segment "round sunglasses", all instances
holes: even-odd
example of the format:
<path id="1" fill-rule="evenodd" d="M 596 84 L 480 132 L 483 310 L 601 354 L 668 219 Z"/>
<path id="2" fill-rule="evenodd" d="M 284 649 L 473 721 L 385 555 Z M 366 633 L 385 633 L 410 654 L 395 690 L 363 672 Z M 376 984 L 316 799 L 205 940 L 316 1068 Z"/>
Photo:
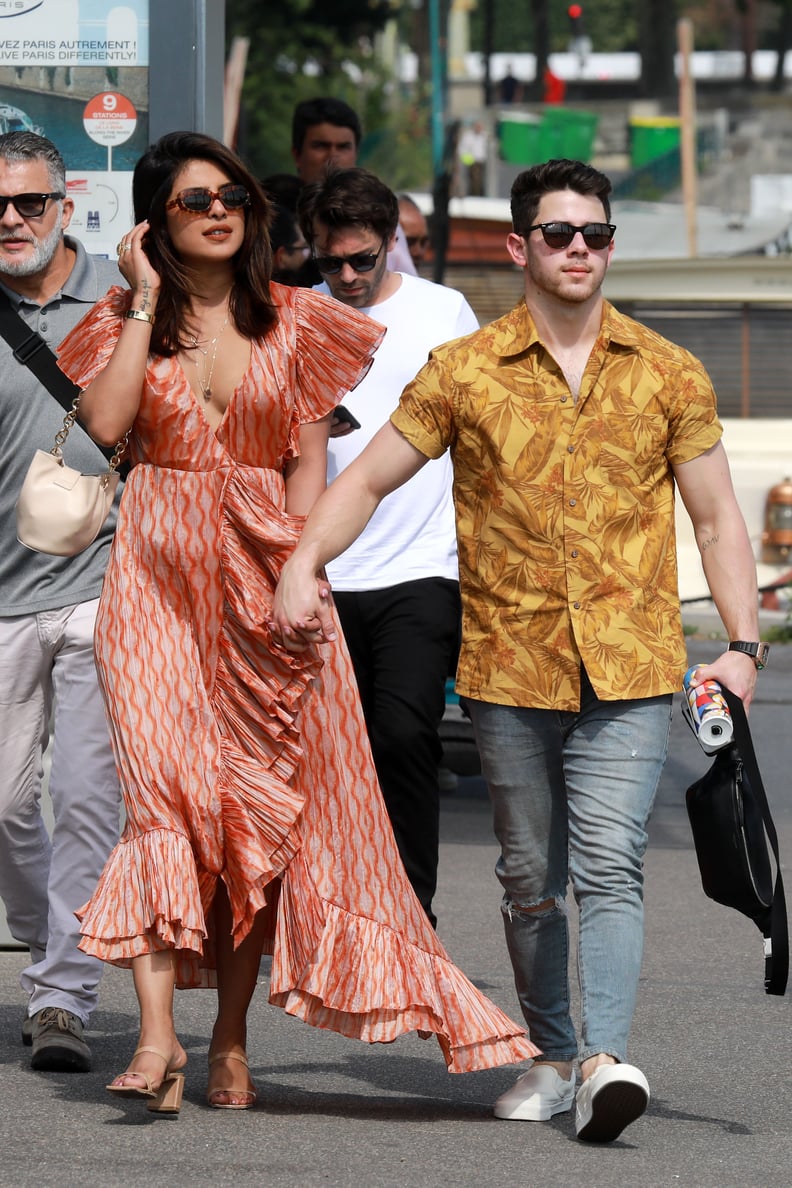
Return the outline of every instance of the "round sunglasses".
<path id="1" fill-rule="evenodd" d="M 576 226 L 566 222 L 548 222 L 530 226 L 524 234 L 528 235 L 535 230 L 541 230 L 545 244 L 554 249 L 563 249 L 569 246 L 577 233 L 581 233 L 587 248 L 594 250 L 600 250 L 606 248 L 610 243 L 616 229 L 615 225 L 607 223 L 591 223 L 581 226 Z"/>
<path id="2" fill-rule="evenodd" d="M 177 207 L 188 213 L 205 213 L 209 211 L 214 201 L 219 200 L 226 210 L 235 210 L 240 209 L 248 205 L 250 200 L 248 191 L 244 186 L 234 183 L 228 183 L 220 186 L 218 190 L 214 191 L 207 187 L 194 187 L 185 189 L 176 194 L 173 199 L 166 203 L 166 211 Z"/>

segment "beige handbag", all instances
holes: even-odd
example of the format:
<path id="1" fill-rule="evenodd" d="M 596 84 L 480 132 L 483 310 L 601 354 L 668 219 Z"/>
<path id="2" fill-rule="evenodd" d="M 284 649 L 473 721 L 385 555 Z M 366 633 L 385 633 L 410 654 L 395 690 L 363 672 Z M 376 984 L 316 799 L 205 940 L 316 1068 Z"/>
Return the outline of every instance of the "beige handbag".
<path id="1" fill-rule="evenodd" d="M 117 468 L 125 449 L 128 433 L 119 441 L 104 473 L 95 475 L 86 475 L 64 464 L 62 447 L 76 419 L 80 395 L 77 395 L 50 452 L 37 450 L 29 466 L 16 506 L 18 541 L 31 550 L 61 556 L 71 556 L 83 551 L 95 540 L 111 508 L 120 478 Z"/>

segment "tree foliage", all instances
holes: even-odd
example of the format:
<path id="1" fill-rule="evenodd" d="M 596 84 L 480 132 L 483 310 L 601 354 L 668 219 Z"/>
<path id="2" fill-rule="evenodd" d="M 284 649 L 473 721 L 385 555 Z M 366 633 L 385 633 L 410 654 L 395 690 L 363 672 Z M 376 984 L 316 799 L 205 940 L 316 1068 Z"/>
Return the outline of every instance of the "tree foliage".
<path id="1" fill-rule="evenodd" d="M 474 49 L 480 50 L 483 44 L 484 28 L 488 7 L 492 10 L 494 29 L 494 51 L 499 52 L 536 52 L 537 1 L 516 3 L 512 0 L 480 0 L 472 15 L 471 32 Z M 584 0 L 582 6 L 585 32 L 592 40 L 594 49 L 600 52 L 618 52 L 637 48 L 637 17 L 639 5 L 635 0 Z M 570 23 L 567 13 L 568 3 L 557 0 L 538 0 L 544 10 L 540 19 L 545 21 L 548 30 L 550 53 L 566 51 L 570 38 Z"/>
<path id="2" fill-rule="evenodd" d="M 677 16 L 686 16 L 693 21 L 696 48 L 704 50 L 738 50 L 742 48 L 745 19 L 750 16 L 759 48 L 778 48 L 780 31 L 792 20 L 792 0 L 695 0 L 681 4 L 653 4 L 651 0 L 582 0 L 584 28 L 596 52 L 611 53 L 638 50 L 654 24 L 661 38 L 666 38 L 670 20 L 672 25 Z M 542 6 L 549 31 L 550 52 L 561 52 L 567 48 L 570 32 L 566 0 L 483 0 L 478 0 L 471 24 L 474 50 L 483 50 L 485 22 L 489 13 L 493 26 L 495 52 L 537 52 L 536 7 Z"/>
<path id="3" fill-rule="evenodd" d="M 372 50 L 373 37 L 388 17 L 388 4 L 363 0 L 333 0 L 332 4 L 308 0 L 226 0 L 226 28 L 228 45 L 236 37 L 249 38 L 248 60 L 242 95 L 238 147 L 254 169 L 262 176 L 272 172 L 291 171 L 291 122 L 294 105 L 302 99 L 326 93 L 348 101 L 359 114 L 365 129 L 375 131 L 385 120 L 390 81 L 377 62 Z"/>
<path id="4" fill-rule="evenodd" d="M 290 138 L 292 112 L 298 100 L 326 93 L 346 100 L 358 111 L 366 134 L 360 160 L 380 173 L 394 188 L 426 187 L 430 178 L 429 97 L 426 83 L 404 90 L 381 64 L 373 48 L 376 35 L 392 16 L 400 21 L 403 38 L 427 58 L 427 0 L 419 7 L 409 0 L 253 0 L 226 0 L 226 25 L 229 44 L 235 36 L 250 38 L 249 55 L 243 91 L 238 147 L 259 175 L 292 169 Z M 582 0 L 584 30 L 596 52 L 641 51 L 643 92 L 646 96 L 663 97 L 675 89 L 673 64 L 676 18 L 683 14 L 693 20 L 696 49 L 744 49 L 748 18 L 758 46 L 779 49 L 779 72 L 774 85 L 782 87 L 783 53 L 792 42 L 792 0 Z M 565 0 L 480 0 L 471 13 L 471 49 L 505 53 L 555 53 L 568 49 L 571 31 Z"/>

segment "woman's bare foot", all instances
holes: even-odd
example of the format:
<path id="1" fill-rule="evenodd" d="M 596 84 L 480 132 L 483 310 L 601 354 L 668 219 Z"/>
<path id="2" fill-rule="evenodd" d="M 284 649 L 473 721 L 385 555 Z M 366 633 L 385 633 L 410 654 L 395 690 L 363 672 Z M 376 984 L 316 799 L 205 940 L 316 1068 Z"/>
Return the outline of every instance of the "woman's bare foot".
<path id="1" fill-rule="evenodd" d="M 175 1036 L 167 1043 L 147 1043 L 148 1037 L 142 1037 L 126 1071 L 115 1078 L 108 1087 L 114 1089 L 138 1089 L 145 1092 L 156 1092 L 167 1075 L 183 1068 L 187 1062 L 187 1054 Z"/>
<path id="2" fill-rule="evenodd" d="M 236 1050 L 220 1051 L 209 1055 L 209 1077 L 207 1087 L 207 1099 L 210 1107 L 222 1109 L 249 1109 L 255 1104 L 257 1093 L 249 1074 L 247 1059 L 243 1049 L 237 1048 Z"/>

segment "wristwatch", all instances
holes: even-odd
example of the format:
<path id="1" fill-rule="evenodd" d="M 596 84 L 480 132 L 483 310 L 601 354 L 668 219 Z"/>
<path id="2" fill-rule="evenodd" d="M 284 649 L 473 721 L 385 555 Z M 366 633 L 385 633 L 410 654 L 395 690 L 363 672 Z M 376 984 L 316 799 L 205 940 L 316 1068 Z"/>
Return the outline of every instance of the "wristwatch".
<path id="1" fill-rule="evenodd" d="M 761 670 L 767 665 L 770 649 L 768 644 L 760 642 L 730 641 L 728 647 L 728 651 L 735 651 L 744 653 L 752 657 L 756 666 L 757 670 Z"/>

